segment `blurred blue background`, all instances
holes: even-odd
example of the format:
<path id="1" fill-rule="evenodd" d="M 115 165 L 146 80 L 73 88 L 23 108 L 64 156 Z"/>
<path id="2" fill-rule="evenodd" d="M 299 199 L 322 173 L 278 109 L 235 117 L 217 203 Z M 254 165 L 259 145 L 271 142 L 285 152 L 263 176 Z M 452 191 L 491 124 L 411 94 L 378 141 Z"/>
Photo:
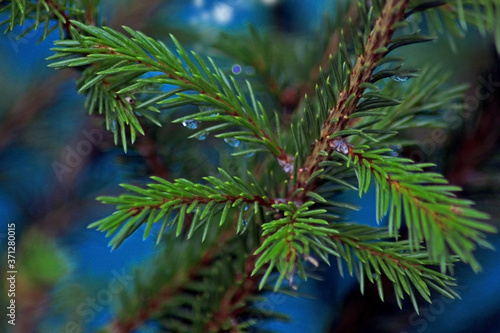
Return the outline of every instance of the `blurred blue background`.
<path id="1" fill-rule="evenodd" d="M 184 171 L 182 151 L 188 153 L 193 142 L 168 142 L 158 149 L 161 157 L 145 153 L 152 143 L 139 141 L 137 150 L 124 154 L 121 148 L 114 146 L 111 135 L 103 130 L 101 119 L 89 116 L 84 108 L 85 97 L 76 93 L 75 82 L 78 71 L 56 71 L 47 67 L 53 41 L 59 39 L 57 31 L 39 44 L 40 31 L 29 32 L 22 40 L 16 40 L 22 28 L 0 37 L 0 191 L 1 251 L 5 251 L 6 225 L 15 222 L 18 239 L 19 270 L 26 267 L 18 278 L 19 322 L 14 332 L 71 332 L 72 327 L 83 327 L 83 332 L 93 332 L 112 319 L 112 307 L 92 307 L 87 301 L 120 276 L 125 284 L 133 266 L 144 262 L 155 254 L 153 237 L 143 241 L 140 229 L 116 251 L 110 253 L 104 234 L 85 228 L 88 224 L 111 213 L 113 208 L 98 204 L 95 196 L 120 194 L 119 182 L 144 183 L 152 173 L 174 178 Z M 300 291 L 312 297 L 296 298 L 271 293 L 259 307 L 289 314 L 292 323 L 271 322 L 261 326 L 277 332 L 500 332 L 500 261 L 496 252 L 479 249 L 477 254 L 485 270 L 476 276 L 467 266 L 459 265 L 456 270 L 462 300 L 449 300 L 435 294 L 433 305 L 422 303 L 421 316 L 417 317 L 409 303 L 401 311 L 390 297 L 382 304 L 375 289 L 369 287 L 362 297 L 356 281 L 349 277 L 340 278 L 336 267 L 321 267 L 316 273 L 322 278 L 299 283 Z M 452 53 L 446 41 L 407 48 L 408 63 L 431 63 L 454 71 L 453 80 L 470 82 L 469 96 L 476 97 L 478 104 L 471 117 L 457 123 L 446 142 L 442 142 L 430 153 L 421 148 L 427 159 L 438 162 L 445 174 L 455 183 L 465 188 L 464 195 L 478 202 L 478 208 L 491 213 L 495 222 L 499 216 L 498 175 L 499 91 L 499 60 L 489 37 L 479 41 L 479 35 L 472 30 L 470 36 L 458 43 L 458 53 Z M 301 43 L 320 28 L 323 16 L 335 16 L 335 1 L 226 0 L 160 1 L 128 2 L 108 1 L 102 4 L 102 20 L 112 26 L 129 25 L 166 42 L 169 31 L 188 47 L 203 53 L 219 55 L 221 63 L 240 63 L 209 48 L 218 40 L 220 32 L 247 35 L 250 22 L 260 33 L 276 33 Z M 356 193 L 347 193 L 343 199 L 358 202 L 363 209 L 349 216 L 348 220 L 374 224 L 373 192 L 361 202 Z M 204 168 L 197 166 L 184 178 L 204 176 Z M 187 131 L 182 127 L 173 125 L 155 135 L 164 139 L 168 130 Z M 493 83 L 493 90 L 486 97 L 483 80 Z M 499 236 L 489 239 L 499 248 Z M 144 328 L 143 332 L 155 332 L 155 326 Z M 160 159 L 169 168 L 158 168 Z M 2 332 L 8 328 L 2 319 Z M 219 149 L 223 149 L 219 143 L 211 142 Z"/>

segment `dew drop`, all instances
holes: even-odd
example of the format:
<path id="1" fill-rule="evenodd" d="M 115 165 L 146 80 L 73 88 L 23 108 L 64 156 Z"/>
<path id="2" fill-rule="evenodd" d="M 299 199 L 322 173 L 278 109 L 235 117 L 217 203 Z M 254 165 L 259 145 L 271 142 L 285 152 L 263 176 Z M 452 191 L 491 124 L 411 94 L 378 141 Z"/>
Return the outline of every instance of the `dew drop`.
<path id="1" fill-rule="evenodd" d="M 289 163 L 285 163 L 282 167 L 283 167 L 284 172 L 288 174 L 292 174 L 294 170 L 293 168 L 293 164 Z"/>
<path id="2" fill-rule="evenodd" d="M 234 148 L 238 147 L 240 143 L 241 142 L 237 139 L 233 138 L 225 138 L 224 141 L 230 146 Z"/>
<path id="3" fill-rule="evenodd" d="M 189 129 L 196 129 L 198 126 L 199 125 L 199 121 L 198 121 L 194 119 L 190 120 L 186 120 L 182 122 L 183 126 L 184 126 Z"/>
<path id="4" fill-rule="evenodd" d="M 319 262 L 314 258 L 310 256 L 305 256 L 304 258 L 307 262 L 311 263 L 315 268 L 319 267 Z"/>
<path id="5" fill-rule="evenodd" d="M 113 120 L 111 126 L 111 130 L 112 132 L 116 132 L 117 127 L 117 123 L 116 120 Z"/>
<path id="6" fill-rule="evenodd" d="M 390 78 L 393 78 L 391 79 L 397 82 L 406 82 L 409 78 L 408 76 L 400 75 L 394 75 Z"/>
<path id="7" fill-rule="evenodd" d="M 133 97 L 128 96 L 126 98 L 125 96 L 125 101 L 131 105 L 134 105 L 135 103 L 135 99 L 131 98 Z"/>
<path id="8" fill-rule="evenodd" d="M 241 74 L 242 70 L 242 67 L 238 64 L 236 64 L 232 66 L 232 70 L 231 68 L 233 74 L 237 75 Z"/>
<path id="9" fill-rule="evenodd" d="M 241 225 L 244 229 L 246 227 L 248 223 L 248 219 L 243 219 L 241 223 Z"/>
<path id="10" fill-rule="evenodd" d="M 197 139 L 201 141 L 205 140 L 207 137 L 208 136 L 207 133 L 201 133 L 197 136 L 196 137 Z"/>
<path id="11" fill-rule="evenodd" d="M 251 153 L 247 153 L 249 154 L 244 155 L 244 158 L 249 158 L 255 155 L 254 154 L 253 152 Z"/>
<path id="12" fill-rule="evenodd" d="M 329 142 L 329 146 L 335 150 L 336 151 L 345 155 L 348 155 L 349 153 L 349 148 L 352 146 L 343 139 L 339 138 L 340 139 L 334 139 Z"/>
<path id="13" fill-rule="evenodd" d="M 251 206 L 247 205 L 244 207 L 244 211 L 247 211 L 250 207 Z"/>
<path id="14" fill-rule="evenodd" d="M 278 161 L 279 165 L 283 168 L 284 172 L 291 175 L 294 171 L 294 158 L 291 156 L 289 155 L 288 154 L 286 159 L 279 159 Z"/>

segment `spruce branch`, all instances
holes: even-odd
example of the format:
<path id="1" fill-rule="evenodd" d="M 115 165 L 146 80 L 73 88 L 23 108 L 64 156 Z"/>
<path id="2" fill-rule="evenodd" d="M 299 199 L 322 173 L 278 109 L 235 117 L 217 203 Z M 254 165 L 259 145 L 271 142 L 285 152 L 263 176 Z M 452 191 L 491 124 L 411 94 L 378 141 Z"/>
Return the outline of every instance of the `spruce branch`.
<path id="1" fill-rule="evenodd" d="M 136 132 L 144 133 L 134 112 L 139 112 L 160 126 L 146 111 L 159 112 L 159 108 L 169 109 L 188 104 L 193 104 L 201 106 L 211 105 L 216 110 L 202 111 L 186 117 L 177 118 L 174 122 L 182 122 L 187 120 L 206 121 L 219 121 L 223 123 L 201 131 L 198 134 L 219 130 L 232 125 L 246 129 L 232 134 L 236 139 L 263 146 L 276 156 L 280 163 L 287 165 L 293 163 L 279 143 L 279 138 L 274 137 L 270 121 L 262 105 L 256 101 L 251 85 L 247 82 L 246 90 L 250 93 L 250 104 L 236 80 L 226 75 L 210 60 L 211 68 L 193 51 L 193 60 L 172 35 L 172 40 L 176 47 L 179 56 L 175 55 L 165 44 L 154 40 L 137 31 L 124 27 L 133 38 L 127 37 L 112 29 L 91 27 L 78 22 L 72 22 L 89 36 L 82 36 L 72 29 L 73 40 L 56 42 L 57 47 L 52 49 L 58 53 L 48 59 L 65 59 L 51 63 L 51 67 L 59 68 L 89 65 L 94 65 L 86 70 L 80 82 L 80 92 L 88 91 L 87 105 L 91 113 L 97 107 L 99 113 L 105 113 L 108 128 L 112 128 L 113 123 L 118 125 L 119 129 L 115 130 L 115 142 L 120 131 L 123 146 L 126 151 L 126 137 L 125 126 L 129 125 L 132 143 Z M 156 90 L 151 90 L 151 86 L 159 87 L 164 84 L 174 85 L 179 87 L 166 93 L 160 93 Z M 153 98 L 143 101 L 136 101 L 135 93 L 153 94 Z M 148 78 L 140 78 L 148 72 L 156 72 L 161 74 Z"/>
<path id="2" fill-rule="evenodd" d="M 480 266 L 475 259 L 472 253 L 475 249 L 477 244 L 491 248 L 490 244 L 485 241 L 485 233 L 496 232 L 494 227 L 483 222 L 490 217 L 470 207 L 473 202 L 457 198 L 453 192 L 460 191 L 459 187 L 449 185 L 447 181 L 439 174 L 422 171 L 426 167 L 433 166 L 433 164 L 415 164 L 408 159 L 387 155 L 392 149 L 367 150 L 368 146 L 348 147 L 347 156 L 338 152 L 334 154 L 346 160 L 348 167 L 351 163 L 355 169 L 359 184 L 359 192 L 360 196 L 368 191 L 372 178 L 376 185 L 377 201 L 377 220 L 381 221 L 389 210 L 389 231 L 392 237 L 397 237 L 402 225 L 404 215 L 409 234 L 409 250 L 419 250 L 423 241 L 432 260 L 440 262 L 442 272 L 446 269 L 446 261 L 449 256 L 447 245 L 457 254 L 462 261 L 469 263 L 475 271 L 480 270 Z"/>
<path id="3" fill-rule="evenodd" d="M 337 258 L 340 273 L 343 275 L 342 259 L 347 263 L 348 271 L 351 276 L 354 272 L 360 283 L 360 289 L 363 294 L 366 280 L 377 285 L 380 299 L 384 301 L 384 292 L 382 286 L 382 275 L 386 276 L 394 285 L 395 297 L 401 309 L 405 293 L 409 295 L 417 314 L 419 310 L 417 303 L 415 289 L 425 301 L 431 302 L 429 286 L 449 298 L 459 297 L 452 288 L 456 285 L 453 278 L 430 268 L 436 263 L 422 247 L 412 252 L 408 250 L 409 245 L 408 241 L 394 241 L 391 234 L 387 230 L 368 226 L 345 223 L 338 223 L 335 227 L 339 233 L 330 236 L 333 243 L 332 247 L 339 254 Z M 457 260 L 448 258 L 445 265 L 450 265 Z"/>
<path id="4" fill-rule="evenodd" d="M 435 89 L 442 78 L 428 79 L 429 86 L 422 86 L 424 79 L 410 86 L 409 94 L 399 92 L 395 89 L 388 89 L 392 96 L 383 93 L 373 83 L 384 78 L 402 75 L 406 78 L 414 76 L 413 70 L 401 71 L 400 59 L 385 56 L 397 47 L 431 40 L 428 36 L 413 34 L 393 37 L 395 30 L 408 24 L 402 23 L 409 1 L 387 1 L 362 48 L 360 39 L 354 41 L 358 58 L 355 65 L 351 65 L 344 40 L 340 46 L 340 55 L 335 59 L 331 58 L 332 76 L 336 79 L 335 83 L 320 70 L 321 80 L 324 88 L 317 89 L 318 101 L 316 107 L 306 104 L 305 117 L 292 132 L 299 154 L 307 148 L 304 142 L 314 142 L 305 160 L 295 172 L 296 180 L 289 193 L 290 197 L 301 202 L 307 196 L 314 197 L 318 203 L 329 203 L 326 199 L 318 194 L 318 179 L 333 181 L 352 188 L 346 181 L 326 174 L 337 164 L 330 160 L 332 153 L 345 158 L 347 168 L 352 162 L 358 178 L 360 195 L 368 190 L 372 176 L 377 184 L 377 217 L 379 221 L 390 210 L 389 235 L 397 237 L 402 224 L 402 210 L 405 216 L 410 235 L 410 239 L 406 246 L 412 251 L 428 252 L 429 263 L 441 265 L 442 275 L 448 266 L 451 251 L 477 271 L 481 268 L 472 254 L 477 244 L 490 247 L 484 239 L 486 233 L 495 232 L 495 228 L 482 222 L 489 216 L 470 208 L 472 202 L 455 198 L 453 192 L 460 189 L 448 185 L 441 175 L 422 171 L 427 165 L 411 165 L 409 160 L 383 155 L 392 150 L 386 149 L 364 152 L 365 146 L 357 146 L 357 150 L 340 137 L 357 136 L 354 140 L 375 144 L 396 134 L 398 130 L 417 124 L 423 126 L 430 123 L 417 118 L 427 107 L 434 111 L 449 102 L 456 102 L 466 87 L 459 86 L 439 91 Z M 395 63 L 395 67 L 374 72 L 380 65 Z M 360 16 L 365 17 L 365 13 L 360 7 Z M 401 102 L 400 96 L 410 97 Z M 418 86 L 423 87 L 423 91 L 418 91 Z M 427 70 L 433 77 L 435 72 Z"/>
<path id="5" fill-rule="evenodd" d="M 280 274 L 274 286 L 275 291 L 279 289 L 284 279 L 288 278 L 290 284 L 294 289 L 293 279 L 296 273 L 304 279 L 308 278 L 302 264 L 302 260 L 310 261 L 317 265 L 316 261 L 311 256 L 311 250 L 320 256 L 328 264 L 328 254 L 339 255 L 326 244 L 328 236 L 339 232 L 330 227 L 328 222 L 320 217 L 327 211 L 323 209 L 308 209 L 315 204 L 312 200 L 298 207 L 294 202 L 273 204 L 273 207 L 283 215 L 283 217 L 263 224 L 262 242 L 254 254 L 258 256 L 252 275 L 260 271 L 262 267 L 267 266 L 266 271 L 258 287 L 263 287 L 274 268 L 278 270 Z"/>
<path id="6" fill-rule="evenodd" d="M 194 183 L 185 179 L 177 179 L 173 183 L 157 177 L 152 177 L 157 183 L 148 185 L 149 189 L 143 189 L 132 185 L 122 184 L 129 191 L 137 193 L 136 195 L 123 195 L 119 197 L 101 197 L 97 199 L 106 204 L 117 204 L 117 212 L 101 220 L 92 223 L 88 228 L 96 228 L 101 231 L 106 231 L 108 236 L 117 233 L 110 242 L 113 249 L 117 248 L 124 240 L 144 223 L 146 223 L 146 228 L 144 232 L 144 239 L 148 237 L 154 223 L 162 222 L 161 230 L 163 231 L 168 226 L 176 225 L 176 236 L 180 235 L 185 229 L 185 225 L 188 224 L 188 239 L 198 227 L 204 226 L 205 236 L 212 222 L 217 218 L 219 227 L 226 222 L 226 218 L 236 212 L 238 217 L 237 232 L 241 230 L 244 219 L 248 219 L 259 211 L 260 207 L 271 207 L 283 199 L 275 199 L 267 197 L 255 183 L 248 184 L 238 177 L 231 177 L 220 168 L 224 181 L 214 177 L 208 177 L 204 178 L 211 186 Z M 194 216 L 189 223 L 185 222 L 187 215 L 194 212 Z M 169 216 L 174 210 L 178 212 L 172 220 Z M 162 232 L 158 233 L 157 243 L 162 238 Z"/>
<path id="7" fill-rule="evenodd" d="M 330 138 L 347 126 L 349 120 L 349 116 L 353 113 L 366 88 L 363 84 L 372 82 L 374 72 L 378 65 L 378 63 L 388 52 L 388 48 L 395 30 L 394 25 L 402 19 L 409 2 L 409 0 L 398 1 L 394 0 L 390 0 L 385 3 L 381 15 L 376 21 L 375 25 L 365 44 L 363 53 L 359 55 L 355 66 L 353 69 L 349 79 L 349 86 L 338 95 L 336 106 L 331 109 L 322 129 L 319 138 L 315 143 L 311 152 L 305 161 L 301 168 L 302 172 L 298 173 L 297 188 L 313 188 L 312 183 L 307 184 L 307 180 L 316 172 L 320 169 L 319 164 L 328 158 L 319 152 L 323 151 L 331 153 L 332 149 L 329 145 Z"/>

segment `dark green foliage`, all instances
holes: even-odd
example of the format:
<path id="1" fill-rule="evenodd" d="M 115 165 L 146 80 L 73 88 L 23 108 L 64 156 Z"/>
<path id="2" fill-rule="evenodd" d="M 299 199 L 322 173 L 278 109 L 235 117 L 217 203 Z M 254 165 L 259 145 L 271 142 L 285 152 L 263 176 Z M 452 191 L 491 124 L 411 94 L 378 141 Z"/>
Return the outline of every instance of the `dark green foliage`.
<path id="1" fill-rule="evenodd" d="M 497 49 L 500 50 L 500 26 L 498 19 L 500 12 L 500 2 L 493 0 L 486 0 L 482 1 L 470 0 L 450 0 L 446 1 L 424 0 L 410 2 L 410 9 L 409 14 L 416 13 L 419 14 L 410 16 L 415 19 L 410 23 L 414 26 L 417 26 L 424 21 L 432 35 L 444 33 L 450 42 L 451 46 L 455 48 L 453 37 L 461 38 L 468 29 L 468 26 L 476 27 L 483 35 L 488 31 L 492 31 L 496 40 Z M 434 8 L 434 10 L 424 10 L 429 8 Z"/>
<path id="2" fill-rule="evenodd" d="M 16 0 L 14 1 L 0 1 L 0 13 L 8 13 L 9 15 L 7 19 L 0 23 L 0 26 L 6 26 L 5 33 L 12 31 L 18 25 L 22 25 L 28 20 L 33 20 L 33 23 L 22 32 L 17 38 L 21 38 L 33 30 L 43 27 L 43 33 L 39 40 L 39 42 L 45 39 L 54 30 L 58 29 L 62 39 L 69 32 L 68 30 L 71 25 L 70 19 L 77 20 L 91 24 L 95 22 L 96 10 L 100 0 L 44 0 L 36 1 Z"/>

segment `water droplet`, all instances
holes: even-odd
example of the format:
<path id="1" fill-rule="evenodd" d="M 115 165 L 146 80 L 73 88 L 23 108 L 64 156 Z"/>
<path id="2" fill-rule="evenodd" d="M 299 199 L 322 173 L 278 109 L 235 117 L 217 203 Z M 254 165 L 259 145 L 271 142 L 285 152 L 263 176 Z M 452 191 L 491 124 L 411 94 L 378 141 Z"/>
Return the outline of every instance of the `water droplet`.
<path id="1" fill-rule="evenodd" d="M 283 167 L 284 172 L 288 174 L 292 174 L 293 172 L 293 164 L 289 163 L 285 163 L 282 167 Z"/>
<path id="2" fill-rule="evenodd" d="M 307 262 L 311 263 L 315 268 L 319 267 L 319 262 L 314 258 L 310 256 L 305 256 L 305 258 L 304 258 Z"/>
<path id="3" fill-rule="evenodd" d="M 231 68 L 233 74 L 237 75 L 241 74 L 242 70 L 242 67 L 240 65 L 236 64 L 232 66 L 232 70 Z"/>
<path id="4" fill-rule="evenodd" d="M 240 143 L 240 141 L 238 139 L 234 138 L 225 138 L 224 141 L 230 146 L 234 148 L 238 147 Z"/>
<path id="5" fill-rule="evenodd" d="M 208 136 L 207 133 L 201 133 L 195 137 L 197 138 L 197 139 L 201 141 L 205 140 L 207 137 Z"/>
<path id="6" fill-rule="evenodd" d="M 247 211 L 250 207 L 250 205 L 246 205 L 244 208 L 244 211 Z"/>
<path id="7" fill-rule="evenodd" d="M 294 290 L 298 290 L 298 286 L 295 282 L 294 284 L 295 267 L 294 267 L 292 272 L 288 277 L 288 282 L 290 287 Z"/>
<path id="8" fill-rule="evenodd" d="M 117 124 L 116 120 L 113 120 L 111 126 L 111 131 L 114 132 L 115 132 L 117 128 Z"/>
<path id="9" fill-rule="evenodd" d="M 294 159 L 291 155 L 287 155 L 286 159 L 279 159 L 278 161 L 279 165 L 283 168 L 284 172 L 291 175 L 294 171 Z"/>
<path id="10" fill-rule="evenodd" d="M 391 79 L 397 82 L 406 82 L 409 78 L 408 76 L 400 75 L 394 75 L 390 78 L 393 78 Z"/>
<path id="11" fill-rule="evenodd" d="M 136 116 L 141 117 L 142 117 L 142 114 L 140 112 L 136 111 L 134 112 Z"/>
<path id="12" fill-rule="evenodd" d="M 255 68 L 251 66 L 247 66 L 245 71 L 247 75 L 254 75 L 255 73 Z"/>
<path id="13" fill-rule="evenodd" d="M 184 126 L 189 129 L 196 129 L 198 126 L 200 122 L 194 119 L 190 120 L 186 120 L 182 122 L 183 126 Z"/>
<path id="14" fill-rule="evenodd" d="M 254 154 L 253 152 L 251 153 L 247 153 L 249 154 L 244 155 L 244 158 L 249 158 L 255 155 Z"/>
<path id="15" fill-rule="evenodd" d="M 134 105 L 135 103 L 135 99 L 131 98 L 133 97 L 128 96 L 126 98 L 125 96 L 125 101 L 131 105 Z"/>
<path id="16" fill-rule="evenodd" d="M 345 155 L 348 155 L 349 153 L 349 149 L 351 145 L 349 144 L 344 140 L 340 138 L 341 139 L 334 139 L 329 142 L 330 147 L 334 149 L 336 151 Z"/>
<path id="17" fill-rule="evenodd" d="M 244 229 L 246 227 L 248 223 L 248 219 L 243 219 L 241 223 L 241 225 Z"/>

